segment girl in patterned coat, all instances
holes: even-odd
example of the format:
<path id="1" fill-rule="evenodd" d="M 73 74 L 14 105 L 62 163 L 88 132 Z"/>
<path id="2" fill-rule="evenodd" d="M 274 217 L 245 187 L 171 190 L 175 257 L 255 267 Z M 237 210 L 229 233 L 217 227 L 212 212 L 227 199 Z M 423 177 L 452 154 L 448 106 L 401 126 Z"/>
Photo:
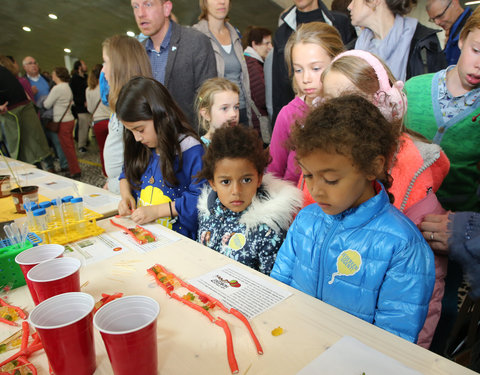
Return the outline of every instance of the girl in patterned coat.
<path id="1" fill-rule="evenodd" d="M 212 141 L 203 158 L 203 167 L 197 178 L 208 180 L 209 184 L 203 188 L 198 204 L 199 217 L 198 238 L 199 242 L 227 256 L 268 275 L 273 267 L 277 252 L 284 240 L 286 232 L 296 213 L 302 205 L 302 193 L 290 184 L 268 174 L 264 175 L 264 171 L 270 159 L 268 151 L 264 149 L 256 131 L 239 126 L 217 129 L 212 137 Z"/>

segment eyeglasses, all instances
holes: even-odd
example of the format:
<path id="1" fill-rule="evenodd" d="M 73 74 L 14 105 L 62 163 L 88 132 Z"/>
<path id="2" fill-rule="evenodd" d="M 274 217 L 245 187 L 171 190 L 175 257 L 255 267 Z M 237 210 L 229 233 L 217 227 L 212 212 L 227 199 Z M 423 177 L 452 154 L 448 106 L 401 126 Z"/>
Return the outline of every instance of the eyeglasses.
<path id="1" fill-rule="evenodd" d="M 36 61 L 32 61 L 30 62 L 26 62 L 25 65 L 37 65 L 37 62 Z"/>
<path id="2" fill-rule="evenodd" d="M 450 0 L 450 1 L 446 7 L 443 12 L 436 16 L 431 18 L 429 18 L 429 22 L 435 23 L 435 20 L 442 18 L 445 14 L 446 12 L 449 8 L 452 3 L 452 0 Z"/>

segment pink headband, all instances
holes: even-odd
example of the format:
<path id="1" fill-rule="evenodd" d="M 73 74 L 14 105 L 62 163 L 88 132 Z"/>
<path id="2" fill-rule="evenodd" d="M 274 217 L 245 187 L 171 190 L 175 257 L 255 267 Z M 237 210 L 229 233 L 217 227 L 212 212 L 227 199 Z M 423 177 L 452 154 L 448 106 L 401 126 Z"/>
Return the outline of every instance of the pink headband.
<path id="1" fill-rule="evenodd" d="M 401 119 L 407 110 L 407 99 L 405 94 L 402 90 L 405 84 L 401 81 L 396 81 L 392 87 L 390 84 L 387 72 L 381 60 L 371 53 L 363 50 L 349 50 L 338 55 L 333 59 L 332 64 L 336 61 L 345 56 L 352 56 L 360 58 L 366 61 L 374 70 L 377 76 L 379 84 L 379 89 L 374 96 L 373 104 L 377 106 L 382 113 L 388 120 Z"/>

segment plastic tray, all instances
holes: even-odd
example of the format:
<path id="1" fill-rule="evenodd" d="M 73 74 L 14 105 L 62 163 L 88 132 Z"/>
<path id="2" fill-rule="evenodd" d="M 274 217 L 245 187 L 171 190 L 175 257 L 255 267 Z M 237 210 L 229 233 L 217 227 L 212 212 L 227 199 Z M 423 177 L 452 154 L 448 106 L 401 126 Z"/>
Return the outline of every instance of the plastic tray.
<path id="1" fill-rule="evenodd" d="M 23 274 L 18 264 L 15 263 L 15 257 L 22 251 L 37 245 L 42 242 L 40 237 L 39 237 L 34 233 L 28 233 L 27 240 L 25 246 L 21 247 L 18 245 L 12 245 L 8 239 L 0 240 L 0 286 L 2 289 L 6 287 L 13 289 L 22 286 L 26 284 Z"/>

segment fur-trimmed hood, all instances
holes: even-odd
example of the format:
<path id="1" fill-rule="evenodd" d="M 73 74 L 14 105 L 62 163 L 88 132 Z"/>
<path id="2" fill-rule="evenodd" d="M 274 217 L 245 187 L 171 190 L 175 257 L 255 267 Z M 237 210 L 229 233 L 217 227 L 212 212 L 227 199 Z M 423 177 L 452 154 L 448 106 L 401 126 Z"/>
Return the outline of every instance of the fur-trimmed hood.
<path id="1" fill-rule="evenodd" d="M 277 231 L 281 229 L 286 230 L 289 228 L 295 214 L 300 210 L 303 205 L 303 196 L 301 191 L 290 183 L 279 179 L 268 173 L 263 176 L 263 180 L 261 185 L 252 201 L 251 205 L 245 210 L 238 214 L 241 216 L 239 222 L 246 225 L 247 231 L 255 228 L 259 225 L 264 224 Z M 198 201 L 198 207 L 199 215 L 209 216 L 215 214 L 214 207 L 217 200 L 217 195 L 207 183 L 203 188 Z"/>

